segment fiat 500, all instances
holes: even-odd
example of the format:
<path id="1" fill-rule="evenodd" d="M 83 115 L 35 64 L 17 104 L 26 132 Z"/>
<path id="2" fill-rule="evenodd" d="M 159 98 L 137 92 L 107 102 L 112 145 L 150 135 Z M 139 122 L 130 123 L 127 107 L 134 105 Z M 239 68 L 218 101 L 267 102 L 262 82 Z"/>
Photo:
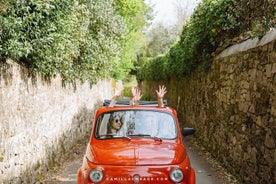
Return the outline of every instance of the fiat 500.
<path id="1" fill-rule="evenodd" d="M 127 104 L 118 102 L 115 106 L 109 108 L 106 104 L 96 111 L 92 128 L 91 136 L 83 160 L 83 164 L 78 170 L 78 174 L 77 179 L 79 184 L 104 183 L 130 183 L 134 184 L 151 183 L 170 183 L 195 184 L 195 174 L 194 170 L 191 166 L 189 157 L 182 139 L 185 136 L 193 134 L 195 130 L 192 128 L 186 128 L 180 129 L 176 111 L 172 108 L 167 106 L 158 108 L 157 103 L 149 102 L 142 103 L 138 106 L 132 106 Z"/>

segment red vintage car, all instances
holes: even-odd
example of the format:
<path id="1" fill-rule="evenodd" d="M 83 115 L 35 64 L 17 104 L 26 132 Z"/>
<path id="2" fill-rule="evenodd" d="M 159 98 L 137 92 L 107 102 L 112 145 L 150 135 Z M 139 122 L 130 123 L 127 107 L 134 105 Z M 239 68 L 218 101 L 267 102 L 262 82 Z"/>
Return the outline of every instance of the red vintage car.
<path id="1" fill-rule="evenodd" d="M 195 174 L 194 170 L 191 166 L 189 157 L 182 139 L 185 136 L 193 134 L 195 130 L 192 128 L 184 128 L 181 132 L 176 111 L 172 108 L 167 106 L 163 107 L 158 107 L 156 102 L 141 101 L 139 106 L 131 106 L 128 102 L 118 101 L 116 105 L 112 107 L 107 106 L 110 101 L 105 101 L 105 105 L 97 110 L 92 127 L 92 131 L 88 146 L 84 156 L 82 166 L 79 168 L 77 178 L 79 184 L 104 183 L 121 183 L 125 184 L 129 183 L 133 184 L 154 183 L 168 183 L 195 184 Z"/>

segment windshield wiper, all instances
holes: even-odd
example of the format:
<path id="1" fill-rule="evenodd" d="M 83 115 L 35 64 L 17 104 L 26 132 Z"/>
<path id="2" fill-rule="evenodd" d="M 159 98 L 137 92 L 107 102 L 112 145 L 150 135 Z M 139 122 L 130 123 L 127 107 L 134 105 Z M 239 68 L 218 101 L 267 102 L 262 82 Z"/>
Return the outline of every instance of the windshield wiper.
<path id="1" fill-rule="evenodd" d="M 140 134 L 131 134 L 128 136 L 137 136 L 148 137 L 154 139 L 154 141 L 158 141 L 162 142 L 162 139 L 161 138 L 156 136 L 152 136 L 148 134 L 144 134 L 138 133 Z"/>
<path id="2" fill-rule="evenodd" d="M 101 134 L 103 135 L 98 135 L 97 138 L 113 138 L 114 134 Z"/>
<path id="3" fill-rule="evenodd" d="M 131 138 L 127 136 L 118 135 L 114 134 L 102 134 L 104 135 L 99 135 L 98 138 L 124 138 L 128 140 L 131 140 Z"/>
<path id="4" fill-rule="evenodd" d="M 132 139 L 128 136 L 115 135 L 114 137 L 117 138 L 122 138 L 126 139 L 130 141 Z"/>
<path id="5" fill-rule="evenodd" d="M 152 136 L 148 134 L 144 134 L 140 133 L 138 134 L 129 134 L 129 136 L 139 136 L 146 137 L 150 137 Z"/>
<path id="6" fill-rule="evenodd" d="M 155 136 L 152 138 L 156 141 L 158 141 L 162 142 L 162 139 L 159 137 Z"/>

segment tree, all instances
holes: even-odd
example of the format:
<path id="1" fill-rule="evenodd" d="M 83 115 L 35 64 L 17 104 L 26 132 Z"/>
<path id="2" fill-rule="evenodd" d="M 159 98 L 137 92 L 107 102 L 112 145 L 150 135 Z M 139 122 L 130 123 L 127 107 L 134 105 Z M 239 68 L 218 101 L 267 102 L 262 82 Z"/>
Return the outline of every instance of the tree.
<path id="1" fill-rule="evenodd" d="M 95 82 L 101 79 L 112 75 L 121 55 L 124 46 L 122 41 L 127 33 L 127 25 L 124 19 L 115 10 L 113 4 L 113 0 L 96 1 L 72 0 L 31 1 L 6 0 L 1 0 L 0 7 L 0 57 L 5 61 L 6 58 L 10 58 L 27 66 L 31 71 L 36 72 L 48 77 L 60 74 L 64 82 L 70 82 L 74 83 L 77 80 Z"/>
<path id="2" fill-rule="evenodd" d="M 221 51 L 220 48 L 225 48 L 231 44 L 235 43 L 237 39 L 243 40 L 249 38 L 262 36 L 269 30 L 275 28 L 276 21 L 275 16 L 275 9 L 276 1 L 266 0 L 257 1 L 253 0 L 202 0 L 195 10 L 188 22 L 184 25 L 178 42 L 174 44 L 162 58 L 158 57 L 149 60 L 143 64 L 137 72 L 139 75 L 139 81 L 144 79 L 151 80 L 160 79 L 160 74 L 152 72 L 156 67 L 156 62 L 163 67 L 159 66 L 159 70 L 168 73 L 162 75 L 165 77 L 183 77 L 191 74 L 195 68 L 199 67 L 203 69 L 209 69 L 214 57 Z M 144 76 L 141 71 L 145 70 L 148 71 Z"/>
<path id="3" fill-rule="evenodd" d="M 127 33 L 124 35 L 124 39 L 121 40 L 122 47 L 122 51 L 120 55 L 120 59 L 115 68 L 114 73 L 114 77 L 121 79 L 125 77 L 125 74 L 129 73 L 134 67 L 133 62 L 137 59 L 136 55 L 139 50 L 143 46 L 145 42 L 142 33 L 143 28 L 146 24 L 146 15 L 149 10 L 144 1 L 142 0 L 114 0 L 114 4 L 117 11 L 123 18 L 126 24 L 127 29 Z"/>
<path id="4" fill-rule="evenodd" d="M 172 1 L 174 8 L 175 13 L 176 15 L 175 20 L 176 18 L 176 23 L 172 26 L 168 27 L 170 26 L 165 25 L 161 22 L 157 23 L 151 25 L 150 29 L 146 31 L 145 35 L 147 40 L 147 46 L 148 56 L 153 57 L 153 56 L 157 56 L 161 54 L 165 54 L 168 50 L 175 42 L 179 40 L 179 36 L 182 32 L 183 26 L 187 21 L 192 13 L 195 6 L 201 1 L 199 0 L 188 1 L 186 0 L 175 0 L 173 1 Z M 148 4 L 154 8 L 154 4 L 151 4 L 151 2 Z M 154 15 L 152 14 L 152 16 L 156 16 Z"/>
<path id="5" fill-rule="evenodd" d="M 146 36 L 147 42 L 147 55 L 148 57 L 152 57 L 157 56 L 163 54 L 168 51 L 168 50 L 171 46 L 175 40 L 172 38 L 168 28 L 166 28 L 163 24 L 159 23 L 160 24 L 155 25 Z"/>

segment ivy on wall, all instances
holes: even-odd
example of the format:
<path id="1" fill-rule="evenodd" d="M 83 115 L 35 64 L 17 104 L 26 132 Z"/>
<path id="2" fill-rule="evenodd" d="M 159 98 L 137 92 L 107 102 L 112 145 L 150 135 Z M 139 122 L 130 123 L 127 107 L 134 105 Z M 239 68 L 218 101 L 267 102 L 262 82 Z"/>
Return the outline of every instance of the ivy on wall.
<path id="1" fill-rule="evenodd" d="M 83 81 L 87 80 L 93 83 L 104 77 L 114 76 L 115 69 L 118 64 L 123 61 L 120 58 L 126 45 L 124 41 L 130 32 L 128 23 L 118 10 L 119 4 L 112 0 L 107 0 L 103 1 L 99 0 L 94 1 L 74 0 L 49 0 L 45 1 L 41 0 L 1 0 L 0 7 L 0 57 L 2 62 L 9 58 L 25 65 L 32 71 L 47 76 L 53 76 L 60 74 L 65 82 L 73 82 L 77 80 Z M 143 0 L 137 0 L 136 1 L 143 2 Z"/>
<path id="2" fill-rule="evenodd" d="M 205 69 L 208 69 L 211 64 L 213 57 L 218 54 L 219 51 L 229 45 L 233 40 L 233 38 L 247 39 L 253 37 L 260 37 L 270 29 L 276 26 L 276 1 L 266 0 L 202 0 L 202 1 L 195 10 L 189 21 L 184 25 L 179 41 L 173 45 L 169 51 L 162 57 L 151 58 L 147 61 L 140 62 L 140 67 L 138 67 L 138 80 L 162 80 L 167 79 L 170 77 L 176 77 L 180 78 L 189 75 L 196 68 L 200 65 L 203 65 Z M 158 67 L 160 72 L 154 72 L 153 72 L 157 65 Z"/>

